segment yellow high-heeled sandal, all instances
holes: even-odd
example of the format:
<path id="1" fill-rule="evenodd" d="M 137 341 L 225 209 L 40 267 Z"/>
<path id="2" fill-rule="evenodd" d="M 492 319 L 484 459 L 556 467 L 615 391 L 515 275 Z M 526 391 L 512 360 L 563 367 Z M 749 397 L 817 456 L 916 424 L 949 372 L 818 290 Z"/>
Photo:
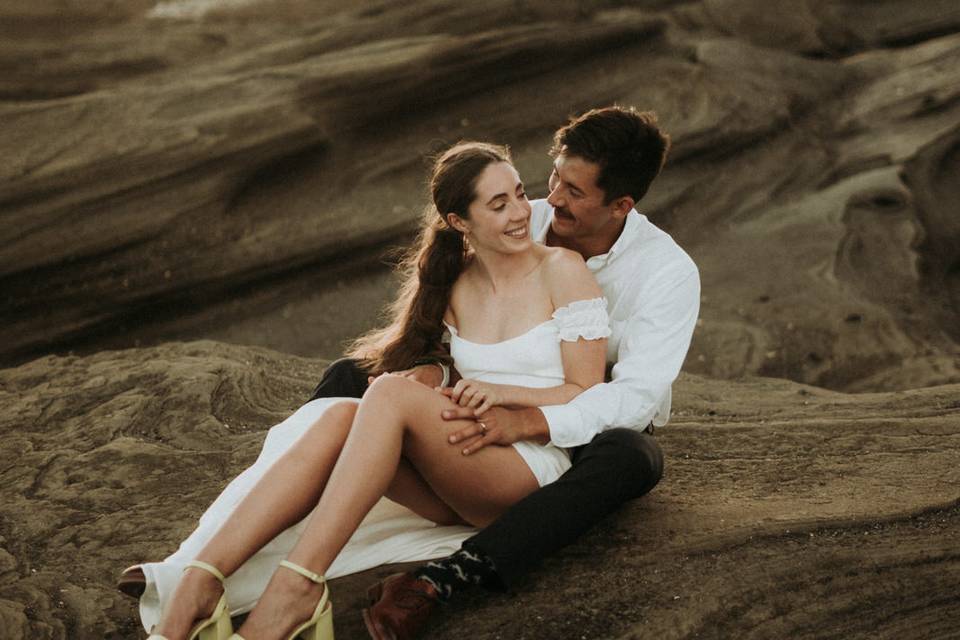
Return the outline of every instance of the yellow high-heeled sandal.
<path id="1" fill-rule="evenodd" d="M 225 593 L 220 598 L 211 616 L 196 623 L 191 629 L 188 635 L 188 640 L 228 640 L 233 632 L 230 615 Z M 223 585 L 225 578 L 222 573 L 214 566 L 201 561 L 193 560 L 188 563 L 184 571 L 192 567 L 204 570 L 211 574 Z M 158 634 L 151 634 L 147 640 L 169 640 L 164 636 Z"/>
<path id="2" fill-rule="evenodd" d="M 329 589 L 326 585 L 325 577 L 284 559 L 279 564 L 305 577 L 315 583 L 324 585 L 324 591 L 311 618 L 297 627 L 286 640 L 294 640 L 299 637 L 303 640 L 334 640 L 334 631 L 332 615 L 332 605 L 329 601 Z M 241 635 L 234 633 L 229 640 L 245 640 Z"/>

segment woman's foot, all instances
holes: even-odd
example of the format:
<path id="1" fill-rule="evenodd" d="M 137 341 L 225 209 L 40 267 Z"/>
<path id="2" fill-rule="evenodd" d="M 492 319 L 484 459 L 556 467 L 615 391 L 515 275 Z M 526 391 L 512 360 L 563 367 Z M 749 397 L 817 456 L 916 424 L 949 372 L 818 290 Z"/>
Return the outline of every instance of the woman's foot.
<path id="1" fill-rule="evenodd" d="M 169 603 L 162 614 L 160 622 L 155 626 L 152 632 L 164 636 L 170 640 L 184 640 L 197 622 L 212 615 L 224 591 L 223 587 L 217 578 L 207 571 L 190 566 L 184 573 L 173 593 Z"/>
<path id="2" fill-rule="evenodd" d="M 286 640 L 297 627 L 312 617 L 325 590 L 325 585 L 315 583 L 292 571 L 281 570 L 274 573 L 262 596 L 237 633 L 247 640 Z"/>

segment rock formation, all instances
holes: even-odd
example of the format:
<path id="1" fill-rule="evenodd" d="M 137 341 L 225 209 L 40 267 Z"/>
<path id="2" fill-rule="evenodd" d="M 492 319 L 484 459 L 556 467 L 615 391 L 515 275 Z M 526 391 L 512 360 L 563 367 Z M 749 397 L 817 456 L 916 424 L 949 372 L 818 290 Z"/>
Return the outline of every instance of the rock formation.
<path id="1" fill-rule="evenodd" d="M 111 590 L 114 574 L 135 559 L 165 556 L 227 480 L 254 458 L 265 430 L 302 401 L 342 342 L 370 326 L 395 287 L 382 254 L 408 241 L 424 204 L 425 156 L 465 137 L 508 143 L 532 196 L 545 194 L 552 131 L 572 113 L 614 101 L 656 111 L 675 143 L 668 166 L 640 208 L 694 256 L 703 282 L 701 321 L 675 396 L 675 416 L 659 437 L 669 459 L 664 483 L 552 560 L 513 595 L 482 595 L 450 607 L 431 629 L 431 638 L 945 638 L 960 626 L 960 454 L 960 221 L 960 7 L 948 0 L 803 0 L 782 11 L 761 0 L 526 1 L 518 2 L 259 0 L 38 1 L 0 5 L 0 361 L 0 536 L 0 638 L 138 638 L 134 605 Z M 357 612 L 363 587 L 386 568 L 335 582 L 339 639 L 362 638 Z"/>
<path id="2" fill-rule="evenodd" d="M 0 151 L 1 281 L 5 335 L 0 357 L 8 366 L 38 355 L 209 337 L 268 346 L 302 355 L 334 357 L 343 340 L 370 326 L 393 287 L 377 256 L 387 247 L 405 243 L 423 205 L 423 155 L 465 136 L 510 143 L 533 195 L 544 193 L 551 131 L 572 112 L 616 101 L 657 110 L 675 142 L 671 163 L 641 209 L 676 236 L 702 267 L 704 288 L 703 315 L 687 369 L 712 376 L 771 375 L 842 390 L 890 390 L 958 381 L 958 275 L 960 236 L 950 203 L 957 196 L 960 44 L 960 10 L 945 0 L 905 8 L 899 2 L 805 1 L 787 13 L 753 0 L 621 3 L 489 2 L 470 7 L 451 2 L 350 4 L 286 1 L 133 3 L 120 14 L 100 3 L 70 4 L 48 0 L 28 9 L 0 9 L 11 34 L 0 45 Z"/>

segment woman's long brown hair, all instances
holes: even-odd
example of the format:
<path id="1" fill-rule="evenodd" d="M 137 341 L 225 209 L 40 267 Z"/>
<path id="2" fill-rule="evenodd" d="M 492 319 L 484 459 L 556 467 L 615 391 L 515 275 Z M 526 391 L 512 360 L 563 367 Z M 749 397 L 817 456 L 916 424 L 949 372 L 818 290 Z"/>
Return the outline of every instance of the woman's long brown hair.
<path id="1" fill-rule="evenodd" d="M 441 341 L 444 330 L 443 317 L 449 303 L 452 287 L 467 263 L 468 250 L 462 234 L 447 224 L 446 215 L 453 212 L 462 219 L 469 219 L 469 207 L 476 197 L 476 184 L 479 177 L 489 164 L 511 161 L 508 148 L 502 146 L 478 142 L 461 142 L 441 154 L 435 161 L 430 182 L 432 204 L 426 208 L 418 239 L 400 262 L 398 269 L 405 274 L 397 298 L 388 308 L 389 325 L 370 332 L 355 340 L 348 352 L 348 356 L 354 358 L 372 374 L 408 369 L 420 358 L 430 356 L 449 359 Z"/>

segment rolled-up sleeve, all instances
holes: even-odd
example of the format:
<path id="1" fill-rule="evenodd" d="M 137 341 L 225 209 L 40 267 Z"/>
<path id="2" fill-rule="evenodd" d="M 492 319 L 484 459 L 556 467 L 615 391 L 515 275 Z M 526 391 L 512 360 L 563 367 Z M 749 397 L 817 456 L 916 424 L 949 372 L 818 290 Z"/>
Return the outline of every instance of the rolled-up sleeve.
<path id="1" fill-rule="evenodd" d="M 654 284 L 641 292 L 625 326 L 618 350 L 618 359 L 612 371 L 611 381 L 590 387 L 567 404 L 541 407 L 549 427 L 551 442 L 560 448 L 584 445 L 604 430 L 620 427 L 643 429 L 652 422 L 658 426 L 665 423 L 669 415 L 660 415 L 660 407 L 669 404 L 672 383 L 678 375 L 687 353 L 699 313 L 700 287 L 699 275 L 693 262 L 683 262 L 680 268 L 674 266 L 651 280 Z"/>

